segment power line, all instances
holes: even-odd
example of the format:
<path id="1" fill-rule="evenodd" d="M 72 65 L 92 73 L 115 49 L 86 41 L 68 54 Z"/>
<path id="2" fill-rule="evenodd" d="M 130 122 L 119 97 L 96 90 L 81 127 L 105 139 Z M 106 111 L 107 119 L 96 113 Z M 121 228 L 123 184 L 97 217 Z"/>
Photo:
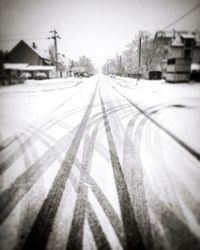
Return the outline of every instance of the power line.
<path id="1" fill-rule="evenodd" d="M 20 35 L 25 36 L 31 36 L 35 34 L 36 35 L 44 34 L 48 34 L 50 32 L 44 31 L 46 32 L 37 32 L 25 33 L 27 32 L 19 33 L 15 33 L 9 34 L 3 33 L 5 34 L 0 34 L 0 37 L 9 37 L 7 38 L 11 37 L 22 36 Z"/>
<path id="2" fill-rule="evenodd" d="M 46 37 L 20 37 L 16 38 L 11 38 L 5 39 L 7 38 L 0 39 L 0 42 L 2 42 L 15 41 L 24 39 L 25 40 L 46 40 Z"/>
<path id="3" fill-rule="evenodd" d="M 47 36 L 48 34 L 48 32 L 34 32 L 30 33 L 22 33 L 4 34 L 0 34 L 0 41 L 2 42 L 11 41 L 15 41 L 23 39 L 28 40 L 39 40 L 46 39 L 45 33 Z M 42 36 L 40 35 L 45 34 Z"/>
<path id="4" fill-rule="evenodd" d="M 191 9 L 181 16 L 171 23 L 162 29 L 163 30 L 164 30 L 170 27 L 178 22 L 187 16 L 192 12 L 196 10 L 196 9 L 200 7 L 200 3 L 196 5 Z"/>

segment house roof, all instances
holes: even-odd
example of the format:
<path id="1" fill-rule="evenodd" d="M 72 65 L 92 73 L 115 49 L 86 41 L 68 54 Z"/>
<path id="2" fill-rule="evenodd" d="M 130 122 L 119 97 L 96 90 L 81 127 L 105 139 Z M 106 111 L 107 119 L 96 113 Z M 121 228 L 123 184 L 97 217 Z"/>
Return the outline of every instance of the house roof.
<path id="1" fill-rule="evenodd" d="M 198 48 L 200 45 L 200 32 L 197 32 L 193 35 L 195 35 L 195 44 Z"/>
<path id="2" fill-rule="evenodd" d="M 171 41 L 171 46 L 175 47 L 179 47 L 184 46 L 182 40 L 193 39 L 195 42 L 195 47 L 200 47 L 200 32 L 199 30 L 191 31 L 183 31 L 185 30 L 179 31 L 174 31 L 176 30 L 168 31 L 164 31 L 160 30 L 162 31 L 157 31 L 155 35 L 155 39 L 170 39 Z"/>
<path id="3" fill-rule="evenodd" d="M 173 30 L 169 30 L 167 31 L 158 31 L 156 32 L 156 36 L 154 37 L 159 38 L 168 38 L 169 39 L 174 37 L 174 31 Z"/>
<path id="4" fill-rule="evenodd" d="M 50 60 L 50 57 L 47 50 L 45 49 L 39 48 L 36 44 L 36 48 L 33 47 L 33 41 L 32 43 L 30 42 L 24 41 L 29 47 L 43 59 Z"/>
<path id="5" fill-rule="evenodd" d="M 48 61 L 50 61 L 50 57 L 48 51 L 44 49 L 40 48 L 37 45 L 34 49 L 33 45 L 34 43 L 29 42 L 22 40 L 19 42 L 18 42 L 10 52 L 10 53 L 14 50 L 16 49 L 19 44 L 24 44 L 29 47 L 33 52 L 34 50 L 34 54 L 35 52 L 39 57 Z"/>
<path id="6" fill-rule="evenodd" d="M 171 44 L 172 47 L 183 47 L 184 45 L 184 44 L 181 38 L 177 33 L 175 37 L 172 41 Z"/>
<path id="7" fill-rule="evenodd" d="M 184 39 L 193 39 L 196 37 L 191 33 L 184 33 L 179 35 Z"/>
<path id="8" fill-rule="evenodd" d="M 191 66 L 190 70 L 191 68 L 191 71 L 200 71 L 200 64 L 194 63 L 192 63 Z"/>
<path id="9" fill-rule="evenodd" d="M 185 30 L 180 31 L 170 30 L 164 31 L 160 30 L 162 31 L 157 31 L 155 37 L 156 38 L 171 38 L 171 39 L 177 36 L 181 36 L 181 38 L 186 39 L 195 39 L 195 40 L 199 37 L 200 33 L 198 30 L 191 32 L 193 31 L 183 31 Z"/>

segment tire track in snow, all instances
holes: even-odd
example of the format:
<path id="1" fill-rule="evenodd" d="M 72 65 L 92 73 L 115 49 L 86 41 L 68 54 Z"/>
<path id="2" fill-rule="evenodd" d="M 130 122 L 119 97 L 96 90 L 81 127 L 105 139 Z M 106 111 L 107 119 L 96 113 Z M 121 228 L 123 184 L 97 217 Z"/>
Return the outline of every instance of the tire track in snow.
<path id="1" fill-rule="evenodd" d="M 131 201 L 138 226 L 139 230 L 141 234 L 146 247 L 149 249 L 154 249 L 151 231 L 150 221 L 148 212 L 148 208 L 146 198 L 144 187 L 143 173 L 143 169 L 141 159 L 141 143 L 143 128 L 147 120 L 144 116 L 138 125 L 134 134 L 135 134 L 133 141 L 129 139 L 132 137 L 132 130 L 134 125 L 138 118 L 142 114 L 138 113 L 129 121 L 125 134 L 124 145 L 124 169 L 126 169 L 125 175 L 127 182 L 128 188 L 131 194 Z"/>
<path id="2" fill-rule="evenodd" d="M 112 226 L 115 233 L 118 238 L 118 239 L 122 246 L 125 246 L 125 243 L 123 226 L 122 222 L 115 211 L 112 205 L 102 191 L 98 185 L 92 177 L 87 173 L 85 173 L 85 176 L 88 184 L 89 184 L 92 191 L 95 197 L 99 203 Z M 80 166 L 80 164 L 79 162 L 75 162 L 76 166 L 80 169 L 78 166 Z"/>
<path id="3" fill-rule="evenodd" d="M 45 142 L 40 137 L 38 133 L 36 138 L 41 140 L 47 147 L 50 146 L 49 150 L 44 153 L 29 169 L 15 180 L 13 184 L 3 192 L 0 196 L 0 223 L 2 223 L 12 210 L 17 204 L 32 187 L 53 162 L 58 158 L 61 153 L 63 153 L 64 147 L 68 141 L 71 141 L 71 136 L 75 132 L 77 128 L 71 129 L 71 131 L 58 141 L 54 140 L 55 144 L 51 146 Z M 96 149 L 102 157 L 108 160 L 105 156 L 105 148 L 99 142 Z M 101 118 L 93 120 L 93 124 L 101 119 Z M 92 187 L 96 186 L 94 180 L 92 182 Z M 95 192 L 100 195 L 100 188 Z M 111 210 L 108 209 L 107 214 L 109 214 Z M 105 200 L 105 197 L 101 199 Z M 36 131 L 39 133 L 40 131 Z M 103 197 L 103 195 L 100 196 Z"/>
<path id="4" fill-rule="evenodd" d="M 123 165 L 125 172 L 125 178 L 126 178 L 129 191 L 131 194 L 131 200 L 135 215 L 138 222 L 140 231 L 143 238 L 146 246 L 149 249 L 154 249 L 149 216 L 147 203 L 144 186 L 143 168 L 141 160 L 141 142 L 143 130 L 144 126 L 148 120 L 144 117 L 139 121 L 138 126 L 136 123 L 141 115 L 138 111 L 129 122 L 126 129 L 124 139 Z M 150 106 L 145 108 L 145 112 L 150 111 L 150 114 L 154 114 L 162 110 L 162 105 L 158 106 Z M 133 132 L 134 126 L 137 126 L 135 132 L 133 138 Z"/>
<path id="5" fill-rule="evenodd" d="M 101 250 L 107 249 L 111 249 L 109 243 L 106 238 L 106 235 L 105 235 L 97 217 L 91 203 L 87 199 L 86 210 L 86 214 L 88 221 L 89 226 L 93 236 L 93 238 L 97 247 L 97 249 L 103 249 Z M 76 193 L 78 193 L 79 183 L 76 176 L 71 172 L 69 178 Z M 81 164 L 80 162 L 79 165 Z M 77 240 L 76 238 L 75 240 Z"/>
<path id="6" fill-rule="evenodd" d="M 87 212 L 88 222 L 92 232 L 93 236 L 94 239 L 97 247 L 97 249 L 102 250 L 110 250 L 111 248 L 111 247 L 106 237 L 106 236 L 103 231 L 101 226 L 98 221 L 98 219 L 92 207 L 91 207 L 89 203 L 87 207 Z"/>
<path id="7" fill-rule="evenodd" d="M 191 250 L 189 249 L 195 250 L 199 250 L 200 248 L 200 239 L 195 236 L 191 231 L 186 224 L 186 222 L 181 220 L 177 215 L 169 206 L 165 205 L 163 201 L 159 199 L 159 197 L 152 192 L 151 195 L 151 203 L 154 205 L 149 209 L 151 209 L 159 222 L 163 230 L 163 232 L 161 236 L 160 231 L 154 232 L 154 239 L 155 249 L 179 250 Z"/>
<path id="8" fill-rule="evenodd" d="M 90 173 L 91 162 L 90 158 L 92 157 L 93 150 L 98 128 L 96 127 L 88 141 L 88 138 L 84 137 L 84 148 L 82 162 L 80 172 L 80 177 L 78 185 L 77 196 L 74 209 L 72 221 L 67 244 L 66 248 L 67 250 L 74 249 L 74 250 L 79 249 L 81 250 L 83 247 L 83 240 L 84 226 L 86 211 L 86 206 L 88 198 L 88 187 L 86 183 L 85 182 L 85 178 L 84 173 L 86 172 Z"/>
<path id="9" fill-rule="evenodd" d="M 145 134 L 147 138 L 147 144 L 146 146 L 150 153 L 156 155 L 156 159 L 155 166 L 159 169 L 155 172 L 160 171 L 161 176 L 159 176 L 160 181 L 165 187 L 166 196 L 165 200 L 161 199 L 161 204 L 157 204 L 157 210 L 156 215 L 163 213 L 172 214 L 168 220 L 168 223 L 164 219 L 164 214 L 161 219 L 165 221 L 162 225 L 164 230 L 168 236 L 166 237 L 165 241 L 168 240 L 168 244 L 171 245 L 171 250 L 176 244 L 182 249 L 188 249 L 190 244 L 192 247 L 192 249 L 200 248 L 199 229 L 199 223 L 198 219 L 199 215 L 199 203 L 197 198 L 196 200 L 192 193 L 189 189 L 189 185 L 185 182 L 181 176 L 177 176 L 173 171 L 174 167 L 170 167 L 164 160 L 164 155 L 162 150 L 161 139 L 156 132 L 154 135 L 155 146 L 153 147 L 150 142 L 150 135 L 152 134 L 148 132 L 153 130 L 151 128 L 154 124 L 149 124 L 152 125 L 148 129 Z M 177 229 L 181 231 L 181 234 L 175 234 L 172 232 L 177 230 Z"/>
<path id="10" fill-rule="evenodd" d="M 57 141 L 55 145 L 53 146 L 42 155 L 33 165 L 29 167 L 29 169 L 20 176 L 12 183 L 10 187 L 5 190 L 0 196 L 0 224 L 2 223 L 12 210 L 17 204 L 32 187 L 42 175 L 50 166 L 57 158 L 63 151 L 63 144 L 65 145 L 70 139 L 72 135 L 77 129 L 78 128 L 74 128 L 74 129 L 58 141 Z"/>
<path id="11" fill-rule="evenodd" d="M 65 187 L 67 181 L 76 156 L 77 152 L 79 148 L 82 137 L 87 125 L 88 120 L 91 112 L 96 94 L 98 83 L 97 84 L 95 90 L 87 110 L 85 113 L 81 123 L 72 141 L 71 145 L 66 154 L 64 161 L 55 178 L 51 188 L 45 201 L 44 202 L 42 207 L 39 212 L 35 222 L 23 248 L 24 249 L 30 249 L 28 250 L 35 249 L 45 249 L 53 224 Z"/>
<path id="12" fill-rule="evenodd" d="M 92 161 L 92 157 L 93 151 L 98 129 L 98 123 L 97 125 L 92 133 L 91 137 L 89 140 L 85 135 L 84 142 L 84 149 L 82 162 L 80 172 L 80 176 L 77 193 L 77 197 L 74 210 L 72 222 L 66 249 L 69 250 L 78 250 L 83 248 L 83 241 L 84 225 L 86 212 L 86 208 L 89 210 L 89 215 L 93 218 L 88 218 L 89 222 L 94 221 L 96 216 L 94 214 L 93 210 L 89 204 L 87 208 L 88 196 L 88 188 L 87 183 L 85 183 L 86 179 L 85 177 L 85 173 L 90 174 L 90 172 Z M 97 236 L 101 238 L 105 242 L 107 242 L 105 235 L 100 235 L 100 232 L 103 232 L 102 228 Z M 93 235 L 97 235 L 94 231 L 94 227 L 93 226 L 91 227 Z M 95 241 L 99 243 L 99 240 Z M 107 247 L 106 247 L 106 249 L 111 249 Z M 98 249 L 98 244 L 97 247 Z"/>
<path id="13" fill-rule="evenodd" d="M 50 123 L 55 120 L 55 116 L 52 118 L 51 119 L 52 114 L 53 114 L 62 107 L 68 102 L 82 90 L 84 86 L 83 86 L 79 89 L 69 97 L 69 98 L 65 100 L 56 107 L 49 112 L 49 114 L 44 116 L 43 119 L 44 120 L 46 121 L 41 125 L 40 129 Z M 7 148 L 9 146 L 13 143 L 16 142 L 17 139 L 23 135 L 23 133 L 22 133 L 18 135 L 17 135 L 12 138 L 9 138 L 3 142 L 0 146 L 0 152 Z M 1 163 L 0 165 L 0 171 L 1 171 Z M 3 166 L 5 163 L 2 164 Z M 46 120 L 47 119 L 49 120 Z M 17 138 L 14 138 L 15 137 Z"/>
<path id="14" fill-rule="evenodd" d="M 20 156 L 25 153 L 25 151 L 27 147 L 27 146 L 31 146 L 33 142 L 32 137 L 31 137 L 24 142 L 21 142 L 19 146 L 15 151 L 15 152 L 10 155 L 7 159 L 0 164 L 0 175 L 4 173 Z M 20 136 L 19 138 L 14 141 L 20 141 L 18 140 L 22 137 Z"/>
<path id="15" fill-rule="evenodd" d="M 99 188 L 99 191 L 96 187 L 96 191 L 95 191 L 99 198 L 97 199 L 101 200 L 101 203 L 105 205 L 101 206 L 104 207 L 106 215 L 108 216 L 109 214 L 109 218 L 112 225 L 114 225 L 113 227 L 120 240 L 119 234 L 120 236 L 121 232 L 121 229 L 119 230 L 117 229 L 121 228 L 120 225 L 119 227 L 120 223 L 118 223 L 116 217 L 115 218 L 114 210 L 110 209 L 113 208 L 108 206 L 108 202 L 105 201 L 105 196 L 103 194 Z M 120 108 L 116 108 L 114 109 L 110 109 L 109 113 L 116 112 L 118 110 L 120 110 Z M 29 188 L 25 185 L 25 191 L 22 192 L 22 195 L 25 195 L 27 191 L 28 193 Z M 35 136 L 41 140 L 48 148 L 49 145 L 39 138 L 39 134 L 38 134 Z M 95 190 L 95 186 L 94 179 L 93 181 L 89 181 L 93 183 L 92 184 L 93 190 Z M 47 162 L 46 166 L 47 165 L 50 164 L 51 160 L 49 162 L 49 157 L 46 157 Z M 103 150 L 102 146 L 101 149 L 101 153 L 102 155 Z M 38 129 L 38 133 L 41 133 L 41 129 L 40 132 Z M 99 146 L 98 149 L 101 145 L 98 142 Z M 23 182 L 20 184 L 23 185 Z M 37 181 L 37 177 L 35 180 Z M 54 149 L 51 150 L 54 151 Z M 19 196 L 21 197 L 20 199 L 23 197 Z M 103 196 L 104 196 L 104 198 L 102 198 Z M 95 122 L 94 120 L 93 123 Z M 106 207 L 107 205 L 107 209 Z M 110 212 L 112 211 L 112 213 Z M 118 226 L 116 225 L 118 224 Z M 48 161 L 47 159 L 48 158 Z M 122 240 L 121 241 L 122 243 Z"/>
<path id="16" fill-rule="evenodd" d="M 100 189 L 97 184 L 94 180 L 88 173 L 89 172 L 84 171 L 84 174 L 88 184 L 91 185 L 91 189 L 93 192 L 96 198 L 104 211 L 110 222 L 122 246 L 124 245 L 123 228 L 121 221 L 118 217 L 118 216 L 115 212 L 112 206 Z M 105 149 L 103 146 L 100 142 L 96 141 L 95 140 L 95 145 L 98 144 L 98 151 L 95 146 L 95 149 L 98 153 L 99 149 L 100 148 L 101 148 L 100 155 L 104 156 L 102 157 L 109 161 L 109 159 L 105 158 L 106 147 Z M 90 122 L 90 126 L 97 123 L 97 122 L 101 121 L 101 117 L 99 118 L 95 116 L 90 120 L 93 120 L 93 122 Z M 75 161 L 75 165 L 78 167 L 79 171 L 81 171 L 80 167 L 83 165 L 76 159 Z M 108 109 L 110 110 L 109 113 L 111 113 L 119 109 L 115 108 L 116 109 L 111 108 L 113 109 Z M 89 141 L 89 136 L 87 136 L 87 140 Z M 93 150 L 89 150 L 90 152 Z M 99 117 L 99 112 L 98 115 Z"/>
<path id="17" fill-rule="evenodd" d="M 199 161 L 200 161 L 200 153 L 195 150 L 188 145 L 183 141 L 175 135 L 169 130 L 163 126 L 158 122 L 154 119 L 147 113 L 135 103 L 128 98 L 124 95 L 119 92 L 112 84 L 109 85 L 118 93 L 123 97 L 133 106 L 142 114 L 149 120 L 157 127 L 160 129 L 172 139 L 178 143 L 181 146 L 195 158 Z"/>
<path id="18" fill-rule="evenodd" d="M 163 227 L 163 229 L 167 235 L 163 235 L 164 239 L 163 240 L 164 242 L 168 241 L 167 245 L 170 246 L 170 249 L 190 249 L 191 245 L 195 249 L 199 249 L 200 243 L 196 237 L 190 231 L 187 225 L 181 221 L 171 208 L 164 205 L 160 199 L 160 202 L 156 202 L 156 210 L 155 215 L 160 214 L 159 220 Z M 135 143 L 131 146 L 137 145 L 137 149 L 139 147 L 140 141 L 139 137 L 141 137 L 140 133 L 141 133 L 145 124 L 145 120 L 147 119 L 151 121 L 155 119 L 151 115 L 159 111 L 154 111 L 149 114 L 141 107 L 142 112 L 139 113 L 144 115 L 147 118 L 143 120 L 139 126 L 139 130 L 136 131 L 136 137 L 138 137 L 138 141 L 135 137 Z M 145 226 L 144 229 L 145 234 L 148 233 L 147 237 L 151 236 L 150 237 L 147 242 L 148 249 L 151 249 L 163 247 L 167 249 L 168 247 L 161 244 L 159 246 L 154 234 L 154 241 L 152 237 L 148 232 L 148 227 L 150 230 L 151 225 L 149 223 L 149 226 Z M 143 216 L 142 210 L 146 207 L 139 203 L 139 207 L 137 209 L 139 212 L 139 217 Z M 141 165 L 139 157 L 140 151 L 139 153 L 136 149 L 136 153 L 132 153 L 132 155 L 136 155 L 138 159 L 136 159 L 137 164 Z M 138 202 L 137 201 L 141 200 L 134 196 L 132 201 L 136 201 L 138 206 Z M 183 232 L 184 239 L 180 236 L 178 232 Z M 135 189 L 139 192 L 141 191 L 137 186 Z M 149 217 L 145 215 L 144 219 L 146 220 Z M 141 179 L 138 175 L 135 179 Z M 169 218 L 165 220 L 165 214 Z M 123 95 L 113 87 L 119 94 Z M 135 194 L 140 197 L 141 197 L 141 194 Z M 151 148 L 153 146 L 149 145 L 147 147 Z M 155 197 L 154 200 L 158 199 L 158 197 Z M 149 115 L 152 119 L 148 119 Z M 131 177 L 135 175 L 129 174 Z M 174 138 L 177 143 L 177 141 L 173 136 L 172 140 Z M 153 122 L 150 124 L 155 125 Z M 146 116 L 143 114 L 148 114 Z M 150 244 L 148 243 L 150 239 Z M 131 104 L 132 102 L 129 100 Z M 164 229 L 169 228 L 166 230 Z"/>
<path id="19" fill-rule="evenodd" d="M 128 191 L 126 181 L 125 181 L 121 166 L 117 153 L 116 148 L 108 119 L 103 101 L 103 100 L 100 93 L 99 92 L 100 97 L 103 116 L 104 124 L 106 132 L 109 148 L 111 161 L 112 163 L 114 176 L 117 190 L 122 217 L 125 232 L 126 242 L 126 249 L 145 249 L 142 240 L 138 227 L 135 216 L 134 215 Z"/>
<path id="20" fill-rule="evenodd" d="M 26 138 L 25 140 L 10 156 L 1 163 L 0 164 L 0 174 L 2 174 L 23 154 L 21 153 L 24 153 L 28 147 L 30 147 L 36 139 L 38 134 L 39 132 L 40 134 L 41 129 L 43 129 L 47 130 L 54 126 L 64 118 L 62 116 L 59 120 L 55 120 L 55 118 L 50 121 L 46 121 L 43 125 L 42 127 L 38 128 L 32 133 L 30 137 Z M 81 110 L 75 111 L 74 112 L 70 111 L 67 113 L 71 113 L 67 116 L 75 114 L 76 112 L 80 112 L 82 111 L 82 107 Z"/>
<path id="21" fill-rule="evenodd" d="M 4 150 L 9 146 L 15 142 L 22 134 L 21 132 L 21 134 L 12 136 L 12 137 L 6 139 L 1 143 L 0 148 L 0 152 Z"/>
<path id="22" fill-rule="evenodd" d="M 38 134 L 41 130 L 45 128 L 45 131 L 56 125 L 60 125 L 66 129 L 69 129 L 69 126 L 63 126 L 62 121 L 65 118 L 71 116 L 69 115 L 74 115 L 75 113 L 80 112 L 82 111 L 83 107 L 80 109 L 76 109 L 68 111 L 64 116 L 62 113 L 62 116 L 56 119 L 55 117 L 52 119 L 47 121 L 39 128 L 35 129 L 35 130 L 31 135 L 31 136 L 26 139 L 22 144 L 21 142 L 21 146 L 17 149 L 6 159 L 1 163 L 0 164 L 0 174 L 2 174 L 22 155 L 22 152 L 26 153 L 25 152 L 32 144 L 35 141 Z M 85 105 L 84 109 L 86 107 Z M 112 111 L 115 112 L 115 111 L 116 110 Z M 14 143 L 16 141 L 15 139 Z M 22 149 L 23 146 L 23 151 Z M 66 117 L 65 116 L 66 114 Z M 21 138 L 21 135 L 20 136 Z"/>

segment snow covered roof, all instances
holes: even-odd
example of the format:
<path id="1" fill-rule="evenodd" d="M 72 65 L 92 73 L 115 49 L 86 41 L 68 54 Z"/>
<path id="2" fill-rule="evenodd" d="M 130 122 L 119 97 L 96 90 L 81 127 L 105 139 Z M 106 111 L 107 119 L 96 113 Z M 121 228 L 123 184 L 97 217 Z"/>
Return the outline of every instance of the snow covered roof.
<path id="1" fill-rule="evenodd" d="M 191 33 L 183 33 L 179 35 L 184 39 L 193 39 L 196 37 Z"/>
<path id="2" fill-rule="evenodd" d="M 172 46 L 183 46 L 181 42 L 181 39 L 194 39 L 195 41 L 196 46 L 200 46 L 200 31 L 197 30 L 193 31 L 183 31 L 185 30 L 179 31 L 172 30 L 166 31 L 164 31 L 160 30 L 162 31 L 157 31 L 155 35 L 155 40 L 156 38 L 167 39 L 176 39 L 172 41 Z"/>
<path id="3" fill-rule="evenodd" d="M 28 65 L 29 64 L 14 63 L 6 63 L 2 66 L 4 66 L 4 69 L 9 70 L 21 70 L 25 69 Z"/>
<path id="4" fill-rule="evenodd" d="M 184 44 L 181 38 L 178 34 L 176 34 L 175 39 L 172 40 L 171 46 L 174 47 L 180 47 L 184 46 Z"/>
<path id="5" fill-rule="evenodd" d="M 48 60 L 50 60 L 50 57 L 48 53 L 48 50 L 40 48 L 33 42 L 31 44 L 30 42 L 24 41 L 30 48 L 42 58 Z M 33 44 L 35 44 L 35 47 L 33 47 Z"/>
<path id="6" fill-rule="evenodd" d="M 200 45 L 200 32 L 196 32 L 195 35 L 195 46 L 199 47 Z"/>
<path id="7" fill-rule="evenodd" d="M 11 51 L 11 52 L 20 44 L 25 44 L 27 46 L 33 51 L 41 58 L 46 60 L 46 61 L 50 62 L 50 57 L 47 49 L 43 49 L 38 47 L 34 42 L 30 43 L 32 42 L 26 42 L 28 41 L 21 40 L 21 41 L 17 43 L 17 44 Z"/>
<path id="8" fill-rule="evenodd" d="M 156 33 L 156 37 L 159 38 L 173 38 L 174 36 L 174 31 L 172 30 L 168 30 L 170 31 L 157 31 Z"/>
<path id="9" fill-rule="evenodd" d="M 6 63 L 3 65 L 5 70 L 11 70 L 28 71 L 51 71 L 55 69 L 55 66 L 48 66 L 36 65 L 32 65 L 17 63 Z"/>
<path id="10" fill-rule="evenodd" d="M 192 63 L 191 66 L 190 70 L 191 68 L 191 71 L 200 71 L 200 64 L 196 63 Z"/>

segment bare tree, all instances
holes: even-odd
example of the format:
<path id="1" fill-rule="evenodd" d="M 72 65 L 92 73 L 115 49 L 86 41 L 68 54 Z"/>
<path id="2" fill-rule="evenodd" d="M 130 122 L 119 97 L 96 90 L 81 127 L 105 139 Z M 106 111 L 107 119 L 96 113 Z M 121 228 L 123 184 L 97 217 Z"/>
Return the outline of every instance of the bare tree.
<path id="1" fill-rule="evenodd" d="M 49 47 L 48 51 L 51 62 L 51 64 L 55 66 L 56 64 L 55 49 L 54 45 L 52 43 Z"/>
<path id="2" fill-rule="evenodd" d="M 128 43 L 125 50 L 124 50 L 122 54 L 123 62 L 124 67 L 126 72 L 129 73 L 133 73 L 135 71 L 138 64 L 138 43 L 137 39 L 133 39 L 129 44 Z"/>
<path id="3" fill-rule="evenodd" d="M 84 69 L 85 72 L 89 74 L 93 74 L 95 70 L 94 66 L 89 58 L 84 55 L 80 57 L 79 58 L 78 62 L 79 68 L 80 66 L 83 70 Z"/>
<path id="4" fill-rule="evenodd" d="M 139 34 L 139 38 L 140 36 L 142 40 L 141 47 L 141 55 L 142 65 L 144 69 L 144 70 L 148 71 L 151 66 L 153 58 L 155 54 L 155 44 L 153 38 L 153 34 L 147 31 L 141 31 Z"/>
<path id="5" fill-rule="evenodd" d="M 94 66 L 90 58 L 89 58 L 84 55 L 80 57 L 79 57 L 78 61 L 73 61 L 73 65 L 71 66 L 71 70 L 73 71 L 75 75 L 79 74 L 84 75 L 82 74 L 86 74 L 90 75 L 95 73 L 96 71 Z"/>
<path id="6" fill-rule="evenodd" d="M 62 72 L 67 71 L 68 67 L 69 59 L 67 63 L 67 59 L 64 54 L 62 54 L 58 53 L 57 58 L 58 62 L 57 63 L 57 67 L 58 71 L 62 73 Z M 56 63 L 55 48 L 53 44 L 51 45 L 50 45 L 48 50 L 49 54 L 49 59 L 50 57 L 51 63 L 52 65 L 56 66 Z"/>
<path id="7" fill-rule="evenodd" d="M 153 34 L 148 31 L 139 31 L 137 35 L 133 38 L 131 42 L 127 44 L 125 49 L 122 53 L 121 60 L 120 72 L 122 72 L 122 74 L 129 74 L 138 72 L 139 68 L 139 41 L 141 37 L 141 65 L 140 70 L 143 71 L 147 71 L 151 69 L 162 60 L 163 54 L 163 49 L 158 46 L 154 39 L 154 34 Z M 119 57 L 117 54 L 117 56 L 113 58 L 108 60 L 104 65 L 103 68 L 103 72 L 107 74 L 109 70 L 109 74 L 118 74 L 119 70 Z"/>
<path id="8" fill-rule="evenodd" d="M 127 48 L 123 53 L 124 60 L 125 64 L 125 67 L 128 72 L 133 71 L 131 72 L 137 71 L 138 67 L 139 55 L 139 40 L 141 37 L 141 66 L 142 70 L 149 70 L 152 64 L 153 59 L 155 55 L 156 49 L 155 42 L 154 44 L 153 34 L 147 31 L 140 31 L 134 38 L 127 46 Z"/>

